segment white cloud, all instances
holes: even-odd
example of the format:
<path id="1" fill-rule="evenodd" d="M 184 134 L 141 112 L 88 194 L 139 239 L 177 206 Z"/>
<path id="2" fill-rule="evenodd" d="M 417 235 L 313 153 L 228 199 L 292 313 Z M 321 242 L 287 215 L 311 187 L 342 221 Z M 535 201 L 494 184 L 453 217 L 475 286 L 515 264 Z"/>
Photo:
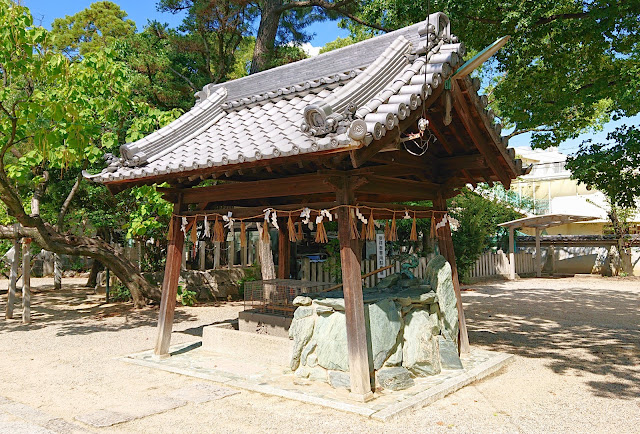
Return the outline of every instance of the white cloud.
<path id="1" fill-rule="evenodd" d="M 318 55 L 321 48 L 322 47 L 315 47 L 311 45 L 311 44 L 307 42 L 302 44 L 301 47 L 306 54 L 311 57 L 314 57 Z"/>

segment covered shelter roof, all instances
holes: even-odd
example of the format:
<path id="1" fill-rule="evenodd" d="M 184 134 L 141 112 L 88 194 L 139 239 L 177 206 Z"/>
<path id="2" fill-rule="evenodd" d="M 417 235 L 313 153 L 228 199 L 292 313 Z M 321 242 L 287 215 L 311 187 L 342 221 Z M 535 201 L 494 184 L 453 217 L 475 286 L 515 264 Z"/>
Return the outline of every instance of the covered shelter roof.
<path id="1" fill-rule="evenodd" d="M 365 400 L 371 398 L 370 355 L 366 338 L 358 237 L 355 219 L 359 205 L 371 207 L 368 230 L 374 228 L 375 219 L 393 219 L 389 233 L 394 233 L 396 210 L 390 203 L 432 199 L 431 217 L 441 254 L 450 262 L 458 313 L 460 351 L 468 351 L 468 342 L 446 201 L 467 184 L 500 182 L 508 188 L 512 180 L 526 172 L 501 134 L 501 126 L 487 107 L 487 97 L 479 95 L 480 82 L 469 78 L 470 67 L 462 69 L 465 47 L 452 32 L 448 16 L 436 12 L 420 23 L 312 58 L 229 82 L 208 85 L 196 94 L 196 106 L 172 123 L 138 141 L 120 146 L 120 156 L 107 155 L 108 167 L 96 174 L 84 174 L 88 179 L 105 184 L 114 193 L 136 185 L 167 182 L 170 186 L 157 189 L 175 206 L 170 227 L 155 355 L 167 355 L 169 346 L 185 234 L 190 226 L 191 241 L 198 240 L 198 221 L 206 226 L 208 216 L 215 216 L 214 230 L 222 240 L 220 215 L 247 220 L 264 215 L 263 230 L 269 210 L 278 230 L 279 257 L 284 262 L 277 270 L 285 279 L 293 229 L 292 210 L 303 206 L 324 213 L 333 210 L 337 219 L 344 293 L 352 396 Z M 468 66 L 477 64 L 507 39 L 502 39 L 483 52 Z M 414 218 L 421 210 L 413 206 Z"/>
<path id="2" fill-rule="evenodd" d="M 509 272 L 510 279 L 515 279 L 515 260 L 514 256 L 515 250 L 515 243 L 514 232 L 516 228 L 521 228 L 526 227 L 535 228 L 535 245 L 536 249 L 535 262 L 536 273 L 537 277 L 542 277 L 542 264 L 541 260 L 542 256 L 541 247 L 541 233 L 543 229 L 564 224 L 588 221 L 598 219 L 598 217 L 562 214 L 547 214 L 549 215 L 532 216 L 505 222 L 498 225 L 500 227 L 505 227 L 509 229 L 510 274 Z"/>
<path id="3" fill-rule="evenodd" d="M 577 215 L 559 214 L 546 214 L 548 215 L 531 216 L 510 221 L 499 224 L 500 227 L 513 228 L 520 228 L 524 227 L 537 228 L 546 228 L 565 224 L 596 220 L 600 218 L 598 217 Z"/>
<path id="4" fill-rule="evenodd" d="M 476 94 L 480 83 L 464 75 L 453 76 L 462 63 L 466 48 L 451 31 L 448 16 L 437 12 L 426 21 L 337 50 L 229 82 L 208 85 L 196 94 L 196 105 L 172 123 L 138 141 L 120 146 L 120 157 L 108 156 L 108 167 L 98 174 L 84 174 L 87 178 L 104 184 L 114 193 L 135 185 L 169 182 L 174 188 L 164 191 L 168 199 L 211 178 L 225 181 L 225 203 L 248 206 L 262 206 L 256 195 L 236 195 L 240 182 L 254 191 L 263 180 L 261 198 L 270 197 L 273 204 L 303 203 L 293 199 L 273 199 L 305 195 L 304 203 L 323 201 L 332 189 L 322 182 L 328 176 L 336 173 L 362 176 L 358 199 L 379 202 L 430 199 L 440 194 L 448 198 L 468 183 L 499 181 L 508 187 L 511 180 L 523 173 L 522 164 L 500 135 L 501 127 L 487 107 L 487 97 Z M 188 204 L 196 198 L 206 200 L 204 187 L 196 192 L 184 192 Z M 429 122 L 422 135 L 417 121 L 421 118 Z M 288 178 L 285 188 L 276 181 Z M 212 195 L 209 202 L 216 202 L 220 196 Z"/>

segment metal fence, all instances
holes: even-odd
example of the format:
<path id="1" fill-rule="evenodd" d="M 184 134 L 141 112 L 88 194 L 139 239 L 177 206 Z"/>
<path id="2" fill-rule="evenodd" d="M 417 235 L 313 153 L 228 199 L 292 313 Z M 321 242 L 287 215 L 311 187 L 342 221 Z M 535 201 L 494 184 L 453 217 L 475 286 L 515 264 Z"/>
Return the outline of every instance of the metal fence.
<path id="1" fill-rule="evenodd" d="M 333 285 L 328 282 L 315 282 L 302 280 L 284 279 L 270 279 L 272 280 L 249 281 L 244 283 L 244 310 L 253 310 L 262 313 L 266 313 L 285 316 L 292 316 L 295 308 L 292 303 L 295 298 L 301 294 L 319 292 Z"/>

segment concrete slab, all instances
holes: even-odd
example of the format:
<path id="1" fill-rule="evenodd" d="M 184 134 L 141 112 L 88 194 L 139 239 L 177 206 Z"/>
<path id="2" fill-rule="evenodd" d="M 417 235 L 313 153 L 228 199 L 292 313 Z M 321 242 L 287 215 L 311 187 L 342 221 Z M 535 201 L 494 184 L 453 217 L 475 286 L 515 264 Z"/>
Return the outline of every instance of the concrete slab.
<path id="1" fill-rule="evenodd" d="M 365 403 L 358 403 L 349 399 L 349 392 L 345 389 L 335 389 L 325 383 L 298 378 L 282 363 L 266 363 L 260 356 L 262 349 L 259 338 L 251 337 L 253 346 L 245 347 L 245 351 L 250 351 L 254 354 L 249 360 L 225 351 L 221 352 L 211 351 L 212 347 L 207 351 L 197 343 L 182 344 L 171 347 L 171 357 L 160 360 L 154 358 L 152 350 L 130 355 L 120 359 L 126 362 L 213 381 L 232 387 L 304 402 L 360 415 L 382 421 L 386 421 L 410 409 L 425 406 L 471 383 L 494 373 L 503 367 L 512 359 L 512 355 L 473 348 L 470 353 L 462 358 L 463 369 L 445 370 L 439 375 L 415 379 L 415 385 L 402 391 L 376 390 L 373 400 Z M 232 346 L 235 338 L 242 340 L 246 336 L 238 335 L 228 335 L 225 346 Z M 273 350 L 277 342 L 270 336 L 261 335 L 269 340 L 267 347 Z M 229 330 L 230 333 L 242 333 Z"/>
<path id="2" fill-rule="evenodd" d="M 233 360 L 233 366 L 239 367 L 238 361 L 247 363 L 243 363 L 245 369 L 251 369 L 249 365 L 258 365 L 262 364 L 278 366 L 288 366 L 293 349 L 293 341 L 286 337 L 284 337 L 237 330 L 221 325 L 203 327 L 202 350 L 230 356 Z"/>
<path id="3" fill-rule="evenodd" d="M 111 426 L 133 420 L 137 417 L 130 414 L 107 410 L 99 410 L 95 412 L 75 417 L 76 420 L 87 425 L 98 428 L 102 428 Z"/>
<path id="4" fill-rule="evenodd" d="M 129 411 L 121 409 L 102 409 L 92 413 L 78 416 L 74 419 L 87 425 L 98 428 L 103 428 L 161 413 L 184 406 L 190 403 L 200 403 L 207 402 L 219 399 L 239 393 L 237 390 L 215 386 L 202 383 L 191 386 L 178 389 L 165 396 L 157 397 L 146 401 L 144 400 L 138 402 L 136 408 Z"/>
<path id="5" fill-rule="evenodd" d="M 56 418 L 33 407 L 0 396 L 0 433 L 46 433 L 67 434 L 86 433 L 87 431 L 81 426 L 70 423 L 60 418 Z"/>

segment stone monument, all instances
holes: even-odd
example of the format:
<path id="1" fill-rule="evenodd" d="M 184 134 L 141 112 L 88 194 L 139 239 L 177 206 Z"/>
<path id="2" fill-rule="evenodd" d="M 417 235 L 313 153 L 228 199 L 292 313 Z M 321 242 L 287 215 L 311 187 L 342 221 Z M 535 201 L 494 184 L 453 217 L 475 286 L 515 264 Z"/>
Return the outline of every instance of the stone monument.
<path id="1" fill-rule="evenodd" d="M 363 290 L 367 336 L 371 357 L 369 364 L 378 387 L 393 390 L 401 390 L 412 386 L 415 377 L 438 374 L 443 369 L 463 369 L 457 350 L 458 318 L 450 264 L 441 256 L 437 256 L 427 264 L 427 279 L 408 278 L 402 274 L 390 275 L 383 279 L 374 287 Z M 288 333 L 293 342 L 293 350 L 290 367 L 296 376 L 327 382 L 337 388 L 349 388 L 349 367 L 347 347 L 345 308 L 342 290 L 298 296 L 293 302 L 297 307 Z"/>

